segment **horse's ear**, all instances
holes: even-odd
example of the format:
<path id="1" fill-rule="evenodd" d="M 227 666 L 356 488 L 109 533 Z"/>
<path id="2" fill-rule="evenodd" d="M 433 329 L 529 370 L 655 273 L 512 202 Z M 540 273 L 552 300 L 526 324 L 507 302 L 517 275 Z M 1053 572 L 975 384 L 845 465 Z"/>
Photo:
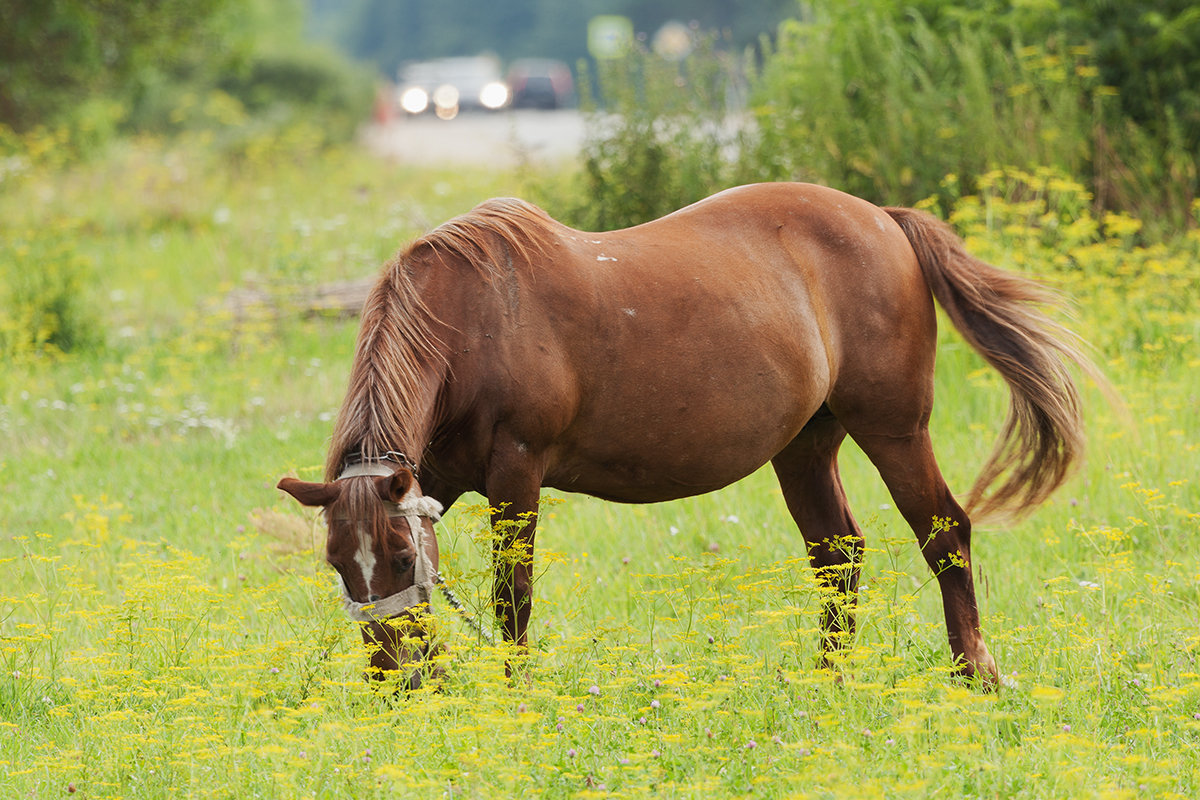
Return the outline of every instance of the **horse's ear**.
<path id="1" fill-rule="evenodd" d="M 399 503 L 411 488 L 414 482 L 414 478 L 410 470 L 404 468 L 400 468 L 390 476 L 377 478 L 376 485 L 380 496 L 383 500 L 394 503 Z"/>
<path id="2" fill-rule="evenodd" d="M 277 483 L 278 488 L 288 493 L 303 505 L 325 507 L 331 505 L 340 496 L 341 486 L 336 483 L 313 483 L 301 481 L 290 477 L 285 477 Z"/>

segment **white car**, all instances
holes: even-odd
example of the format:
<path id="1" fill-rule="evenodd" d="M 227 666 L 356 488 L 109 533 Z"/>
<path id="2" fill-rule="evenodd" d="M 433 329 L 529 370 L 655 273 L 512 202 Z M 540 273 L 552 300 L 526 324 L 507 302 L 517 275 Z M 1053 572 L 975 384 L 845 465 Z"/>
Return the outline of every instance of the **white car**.
<path id="1" fill-rule="evenodd" d="M 510 104 L 511 96 L 508 85 L 502 80 L 498 62 L 487 56 L 449 58 L 411 63 L 401 69 L 397 96 L 400 107 L 407 113 L 415 116 L 431 110 L 441 119 L 452 119 L 462 110 L 499 110 Z"/>

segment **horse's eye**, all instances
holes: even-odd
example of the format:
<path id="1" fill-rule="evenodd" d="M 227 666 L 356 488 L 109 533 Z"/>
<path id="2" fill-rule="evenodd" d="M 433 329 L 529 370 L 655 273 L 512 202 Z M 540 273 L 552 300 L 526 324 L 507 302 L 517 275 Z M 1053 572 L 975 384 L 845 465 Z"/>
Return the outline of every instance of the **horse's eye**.
<path id="1" fill-rule="evenodd" d="M 404 572 L 413 567 L 415 559 L 415 554 L 410 550 L 396 551 L 392 556 L 393 566 L 399 572 Z"/>

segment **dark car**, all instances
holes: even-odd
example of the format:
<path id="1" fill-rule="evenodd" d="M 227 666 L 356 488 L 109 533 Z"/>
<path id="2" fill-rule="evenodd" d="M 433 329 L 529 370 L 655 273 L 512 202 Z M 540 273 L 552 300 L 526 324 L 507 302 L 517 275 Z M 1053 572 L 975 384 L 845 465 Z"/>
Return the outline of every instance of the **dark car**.
<path id="1" fill-rule="evenodd" d="M 571 71 L 564 62 L 548 59 L 519 59 L 512 64 L 508 73 L 508 83 L 512 96 L 511 105 L 518 108 L 557 109 L 571 104 L 574 90 Z"/>

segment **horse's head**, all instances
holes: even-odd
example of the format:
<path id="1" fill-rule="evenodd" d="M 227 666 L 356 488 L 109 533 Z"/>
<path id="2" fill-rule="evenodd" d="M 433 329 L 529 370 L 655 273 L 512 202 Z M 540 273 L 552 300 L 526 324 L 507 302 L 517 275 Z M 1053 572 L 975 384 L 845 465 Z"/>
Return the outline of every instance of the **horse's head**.
<path id="1" fill-rule="evenodd" d="M 396 467 L 376 460 L 348 466 L 333 483 L 310 483 L 288 477 L 277 485 L 305 506 L 323 507 L 328 528 L 326 558 L 339 575 L 345 609 L 352 619 L 361 623 L 363 639 L 370 651 L 370 674 L 379 677 L 432 656 L 429 633 L 423 622 L 437 578 L 438 546 L 433 526 L 442 508 L 435 499 L 423 496 L 411 470 L 403 466 Z M 404 681 L 413 689 L 421 685 L 423 672 L 416 668 Z"/>

